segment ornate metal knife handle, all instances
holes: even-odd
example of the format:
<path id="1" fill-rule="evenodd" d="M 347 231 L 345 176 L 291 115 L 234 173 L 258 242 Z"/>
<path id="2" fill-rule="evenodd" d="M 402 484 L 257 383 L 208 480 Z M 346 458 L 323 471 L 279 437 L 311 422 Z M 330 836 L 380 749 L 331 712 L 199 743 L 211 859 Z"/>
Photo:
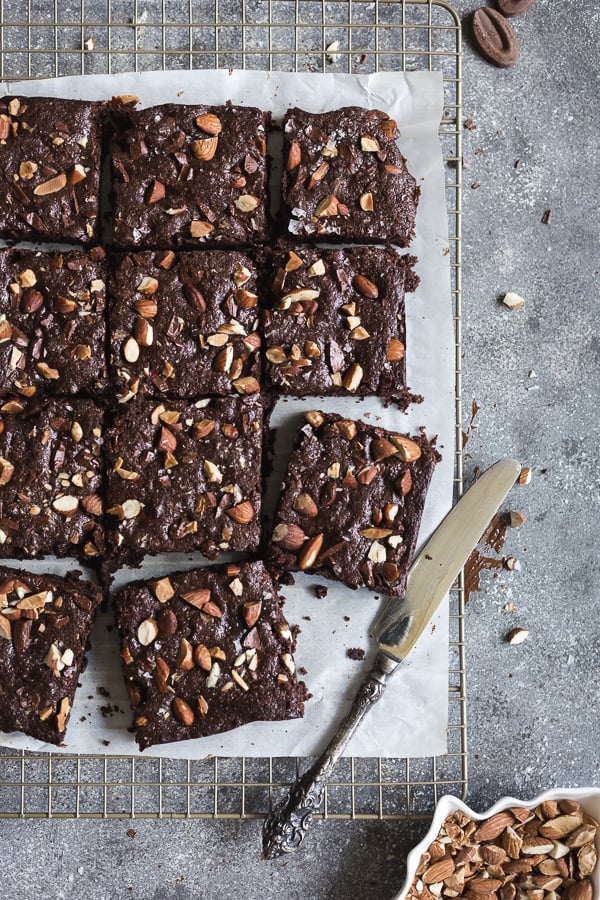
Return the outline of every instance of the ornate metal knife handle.
<path id="1" fill-rule="evenodd" d="M 351 707 L 324 751 L 313 766 L 292 785 L 288 796 L 267 818 L 263 827 L 263 858 L 273 859 L 286 853 L 295 852 L 303 843 L 314 814 L 321 805 L 324 788 L 341 754 L 369 709 L 380 699 L 389 678 L 400 664 L 379 652 L 371 670 L 362 681 Z"/>

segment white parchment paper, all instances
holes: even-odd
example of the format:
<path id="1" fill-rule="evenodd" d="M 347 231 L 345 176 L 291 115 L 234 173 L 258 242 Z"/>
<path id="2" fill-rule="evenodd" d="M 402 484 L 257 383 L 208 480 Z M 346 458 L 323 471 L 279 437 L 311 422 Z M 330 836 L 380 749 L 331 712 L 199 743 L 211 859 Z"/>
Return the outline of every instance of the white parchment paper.
<path id="1" fill-rule="evenodd" d="M 409 386 L 426 399 L 405 414 L 374 399 L 280 400 L 271 421 L 277 432 L 274 470 L 267 489 L 266 506 L 272 509 L 296 427 L 304 409 L 321 408 L 407 432 L 424 426 L 429 437 L 436 435 L 443 458 L 434 474 L 420 531 L 421 544 L 451 507 L 454 460 L 454 338 L 442 154 L 437 133 L 444 103 L 441 72 L 381 73 L 363 76 L 273 73 L 232 70 L 81 76 L 0 85 L 3 93 L 105 100 L 116 94 L 138 94 L 142 107 L 164 102 L 221 104 L 227 101 L 270 109 L 277 123 L 287 108 L 296 105 L 316 113 L 349 104 L 386 110 L 400 125 L 399 145 L 423 191 L 411 253 L 417 256 L 421 283 L 416 293 L 407 297 L 407 361 Z M 374 652 L 369 632 L 384 602 L 366 590 L 353 591 L 307 574 L 299 574 L 293 587 L 283 588 L 287 620 L 301 626 L 296 655 L 297 666 L 306 670 L 305 680 L 312 695 L 304 719 L 281 723 L 253 723 L 226 734 L 152 748 L 143 755 L 201 759 L 209 754 L 231 756 L 278 756 L 319 754 L 343 715 Z M 448 607 L 444 603 L 418 644 L 348 747 L 347 755 L 397 757 L 433 756 L 445 752 L 448 702 Z M 131 714 L 122 679 L 117 636 L 110 613 L 101 614 L 93 631 L 88 664 L 74 703 L 64 750 L 73 753 L 138 754 L 131 731 Z M 148 559 L 139 570 L 120 570 L 114 583 L 117 587 L 133 579 L 144 578 L 205 564 L 203 557 L 177 554 Z M 17 564 L 38 572 L 63 573 L 77 563 L 48 559 Z M 34 750 L 57 750 L 19 734 L 0 736 L 3 745 Z M 365 663 L 354 662 L 345 655 L 348 647 L 367 650 Z M 312 589 L 317 582 L 328 586 L 327 597 L 317 600 Z"/>

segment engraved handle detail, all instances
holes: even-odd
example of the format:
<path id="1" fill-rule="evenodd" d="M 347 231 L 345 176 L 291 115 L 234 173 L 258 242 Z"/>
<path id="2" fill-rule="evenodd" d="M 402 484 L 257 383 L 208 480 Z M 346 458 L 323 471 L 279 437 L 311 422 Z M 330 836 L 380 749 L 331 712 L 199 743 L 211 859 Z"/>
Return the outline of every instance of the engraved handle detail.
<path id="1" fill-rule="evenodd" d="M 377 657 L 371 671 L 366 675 L 359 688 L 351 707 L 324 751 L 313 766 L 292 785 L 287 797 L 267 818 L 263 827 L 263 858 L 274 859 L 286 853 L 295 852 L 302 844 L 316 812 L 321 805 L 324 788 L 340 756 L 369 709 L 380 699 L 389 678 L 400 664 L 380 653 Z"/>

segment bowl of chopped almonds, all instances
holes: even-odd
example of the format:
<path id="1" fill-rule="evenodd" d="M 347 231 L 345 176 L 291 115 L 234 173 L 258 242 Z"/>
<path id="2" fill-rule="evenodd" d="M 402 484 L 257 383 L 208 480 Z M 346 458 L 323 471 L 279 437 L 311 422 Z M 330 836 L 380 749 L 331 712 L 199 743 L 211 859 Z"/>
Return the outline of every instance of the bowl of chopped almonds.
<path id="1" fill-rule="evenodd" d="M 554 789 L 528 801 L 504 797 L 484 813 L 476 813 L 458 798 L 447 795 L 439 799 L 428 834 L 408 855 L 406 882 L 395 900 L 559 900 L 600 900 L 600 871 L 597 860 L 600 849 L 600 788 Z"/>

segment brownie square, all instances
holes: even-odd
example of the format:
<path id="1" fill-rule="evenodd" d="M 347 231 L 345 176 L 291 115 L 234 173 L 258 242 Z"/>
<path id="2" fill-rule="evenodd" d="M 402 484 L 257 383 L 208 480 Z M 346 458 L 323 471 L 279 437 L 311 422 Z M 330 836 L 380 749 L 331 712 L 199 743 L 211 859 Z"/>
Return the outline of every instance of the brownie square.
<path id="1" fill-rule="evenodd" d="M 266 143 L 270 114 L 252 107 L 165 104 L 137 111 L 127 111 L 123 127 L 117 136 L 112 156 L 114 225 L 114 242 L 120 249 L 145 248 L 193 248 L 218 245 L 228 247 L 261 242 L 268 237 L 268 185 Z"/>
<path id="2" fill-rule="evenodd" d="M 400 257 L 392 250 L 371 247 L 331 250 L 297 246 L 293 249 L 279 251 L 272 255 L 267 287 L 269 308 L 263 312 L 266 383 L 274 392 L 299 396 L 310 395 L 401 395 L 406 386 L 405 361 L 405 287 L 412 290 L 416 278 L 409 266 L 415 261 L 413 257 Z"/>
<path id="3" fill-rule="evenodd" d="M 297 629 L 289 627 L 283 615 L 276 587 L 261 561 L 176 573 L 155 581 L 137 581 L 120 590 L 115 599 L 117 623 L 121 633 L 123 670 L 134 714 L 137 742 L 142 750 L 152 745 L 222 733 L 253 721 L 277 721 L 302 717 L 307 693 L 305 685 L 297 680 L 293 655 Z"/>
<path id="4" fill-rule="evenodd" d="M 0 730 L 5 732 L 20 731 L 39 740 L 60 745 L 66 736 L 66 728 L 83 664 L 85 647 L 101 597 L 101 591 L 90 583 L 78 580 L 78 572 L 71 573 L 65 578 L 0 567 Z"/>
<path id="5" fill-rule="evenodd" d="M 311 411 L 306 415 L 288 464 L 282 492 L 279 499 L 269 551 L 270 562 L 280 570 L 307 570 L 342 582 L 351 587 L 364 586 L 391 596 L 402 596 L 408 571 L 414 552 L 427 491 L 439 455 L 424 435 L 407 436 L 333 414 Z"/>
<path id="6" fill-rule="evenodd" d="M 165 404 L 138 399 L 131 402 L 117 417 L 107 434 L 109 539 L 118 561 L 136 565 L 145 554 L 175 551 L 188 552 L 199 550 L 206 556 L 214 557 L 224 550 L 252 551 L 257 549 L 260 539 L 262 420 L 262 407 L 258 397 L 232 398 L 203 399 L 194 403 L 175 401 Z"/>
<path id="7" fill-rule="evenodd" d="M 59 98 L 6 96 L 0 100 L 0 184 L 2 191 L 0 206 L 0 234 L 8 238 L 49 241 L 69 241 L 86 244 L 98 240 L 102 128 L 105 105 L 101 103 Z"/>
<path id="8" fill-rule="evenodd" d="M 9 400 L 0 407 L 0 558 L 32 558 L 51 554 L 59 557 L 77 556 L 89 562 L 103 552 L 102 487 L 102 465 L 101 456 L 103 411 L 89 400 L 49 399 L 27 405 L 19 400 Z"/>
<path id="9" fill-rule="evenodd" d="M 327 241 L 392 242 L 406 248 L 413 237 L 419 190 L 396 143 L 399 133 L 396 122 L 384 112 L 356 107 L 346 107 L 331 112 L 312 114 L 297 108 L 288 109 L 283 122 L 284 144 L 284 171 L 282 177 L 282 211 L 288 232 L 300 240 Z"/>
<path id="10" fill-rule="evenodd" d="M 107 387 L 105 351 L 105 286 L 107 274 L 103 251 L 98 248 L 91 255 L 82 251 L 54 252 L 15 250 L 0 250 L 0 396 L 15 393 L 28 397 L 34 394 L 69 394 L 86 393 L 99 396 Z"/>
<path id="11" fill-rule="evenodd" d="M 208 395 L 249 394 L 259 391 L 260 347 L 257 312 L 256 273 L 254 265 L 248 256 L 238 251 L 166 252 L 144 252 L 116 257 L 110 283 L 110 328 L 113 383 L 120 401 L 137 392 L 169 397 L 194 398 Z"/>

